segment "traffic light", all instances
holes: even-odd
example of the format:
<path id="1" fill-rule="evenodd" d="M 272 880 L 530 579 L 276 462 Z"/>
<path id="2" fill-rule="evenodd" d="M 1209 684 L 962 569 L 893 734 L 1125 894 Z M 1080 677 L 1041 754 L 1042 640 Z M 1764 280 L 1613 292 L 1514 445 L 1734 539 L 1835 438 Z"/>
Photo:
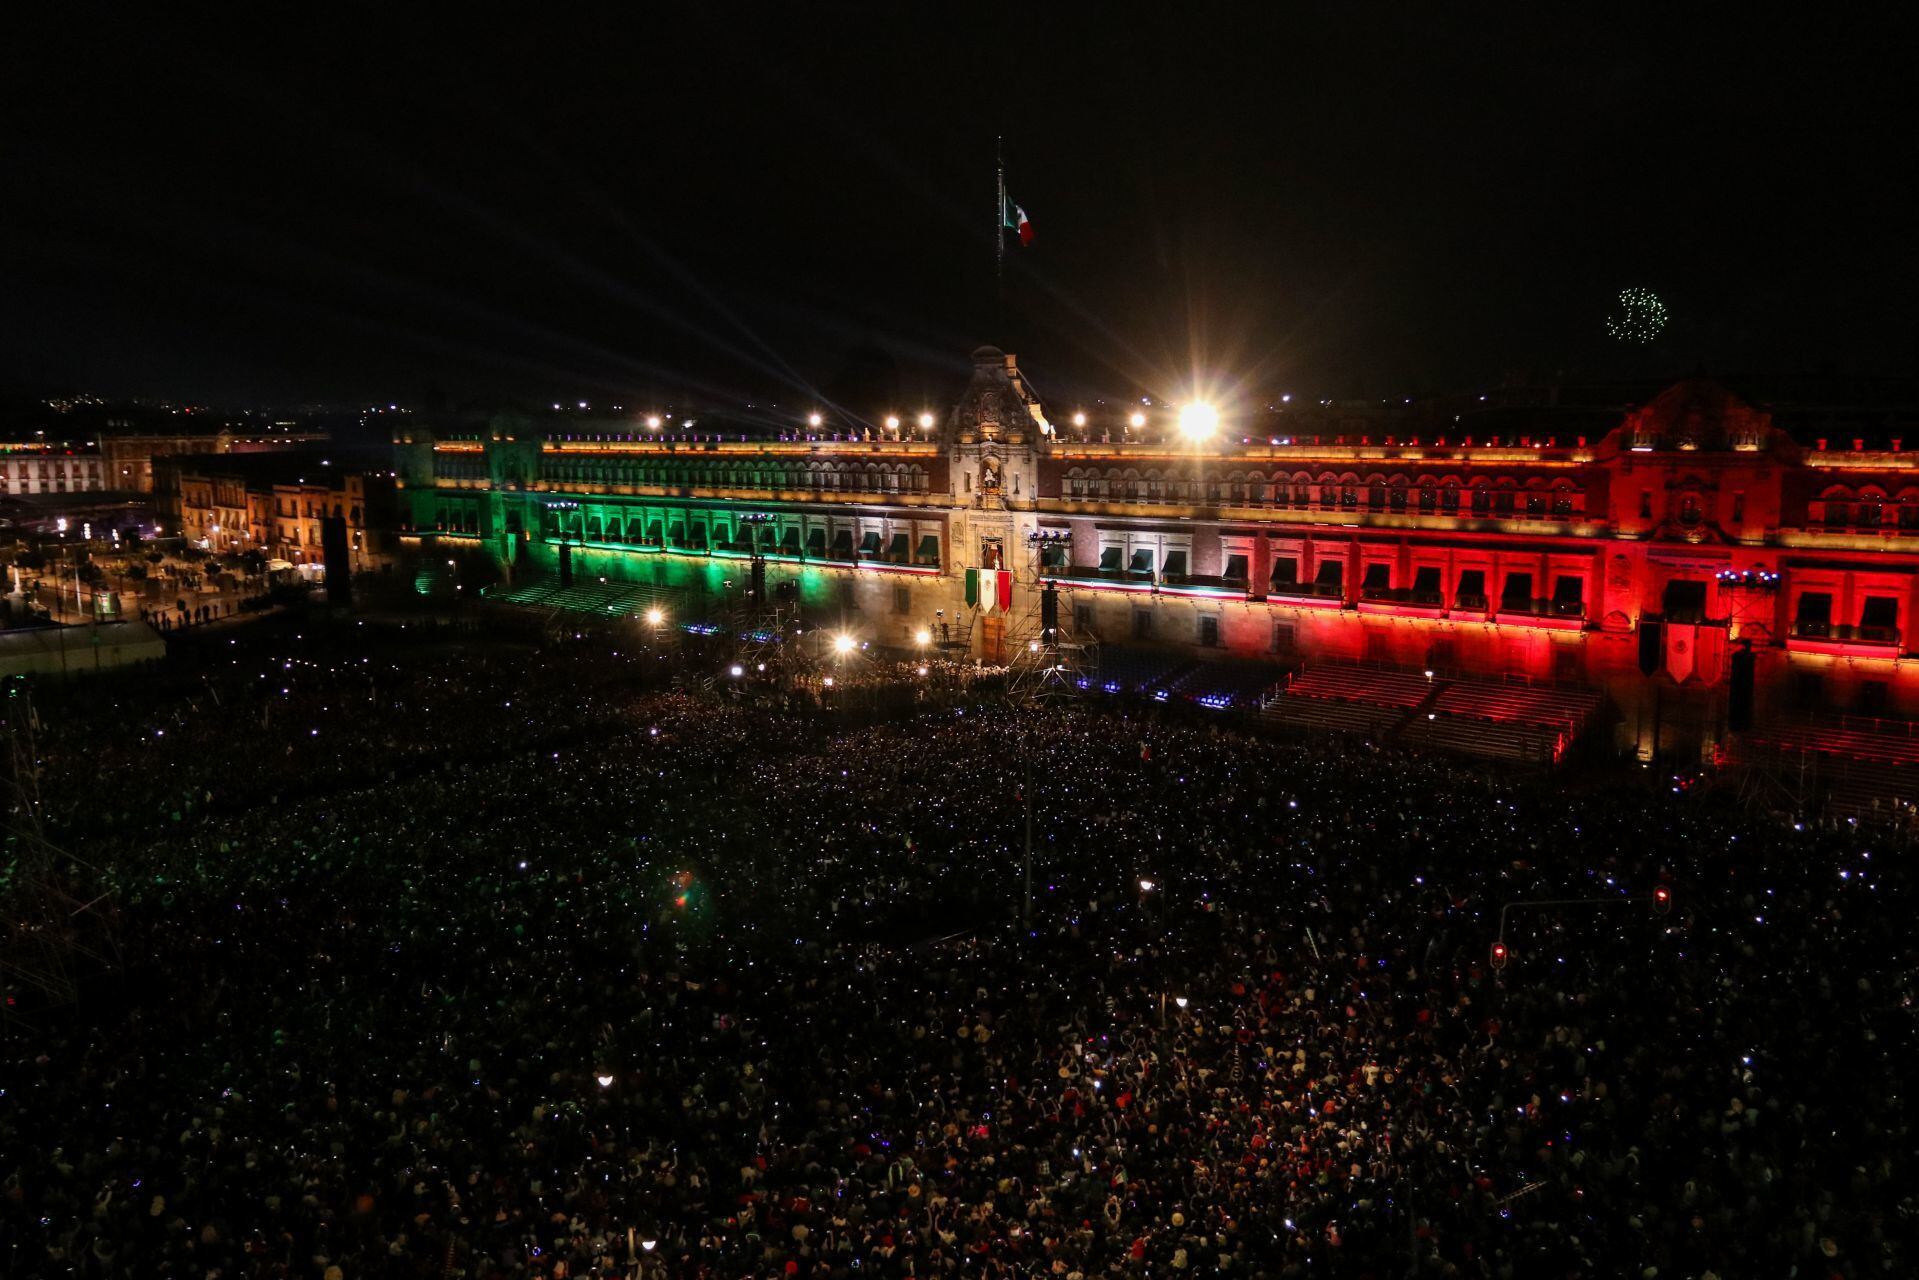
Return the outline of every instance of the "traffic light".
<path id="1" fill-rule="evenodd" d="M 1662 915 L 1669 913 L 1672 903 L 1672 894 L 1668 887 L 1661 885 L 1654 888 L 1652 896 L 1652 908 L 1655 914 Z"/>
<path id="2" fill-rule="evenodd" d="M 1496 971 L 1504 970 L 1508 959 L 1508 949 L 1502 941 L 1496 941 L 1492 946 L 1490 954 L 1490 965 Z"/>

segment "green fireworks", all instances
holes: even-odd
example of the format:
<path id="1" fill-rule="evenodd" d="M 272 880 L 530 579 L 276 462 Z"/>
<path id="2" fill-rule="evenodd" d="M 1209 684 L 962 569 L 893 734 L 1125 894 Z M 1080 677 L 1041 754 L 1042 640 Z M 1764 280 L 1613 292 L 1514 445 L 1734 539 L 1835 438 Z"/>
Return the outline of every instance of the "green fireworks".
<path id="1" fill-rule="evenodd" d="M 1637 344 L 1646 344 L 1654 340 L 1667 324 L 1668 314 L 1665 305 L 1650 289 L 1631 287 L 1621 291 L 1618 297 L 1618 310 L 1606 319 L 1608 335 L 1619 341 Z"/>

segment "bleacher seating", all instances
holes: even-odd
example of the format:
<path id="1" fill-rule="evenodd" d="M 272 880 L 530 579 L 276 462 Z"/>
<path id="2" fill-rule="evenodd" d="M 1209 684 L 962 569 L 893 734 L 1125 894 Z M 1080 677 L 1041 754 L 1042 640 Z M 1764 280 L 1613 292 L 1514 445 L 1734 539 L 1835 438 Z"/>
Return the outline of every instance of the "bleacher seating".
<path id="1" fill-rule="evenodd" d="M 1474 680 L 1449 680 L 1436 697 L 1432 710 L 1442 716 L 1553 728 L 1577 734 L 1599 712 L 1600 695 L 1590 690 L 1534 685 L 1506 684 Z"/>
<path id="2" fill-rule="evenodd" d="M 1868 761 L 1899 765 L 1919 766 L 1919 736 L 1844 725 L 1798 724 L 1765 727 L 1751 734 L 1752 743 L 1784 751 L 1810 752 L 1857 761 Z"/>
<path id="3" fill-rule="evenodd" d="M 1328 665 L 1307 668 L 1299 672 L 1286 687 L 1287 696 L 1339 700 L 1374 704 L 1407 710 L 1417 706 L 1432 692 L 1433 682 L 1422 674 L 1375 668 Z"/>
<path id="4" fill-rule="evenodd" d="M 1339 733 L 1376 738 L 1384 736 L 1404 714 L 1402 709 L 1363 702 L 1326 698 L 1281 696 L 1264 709 L 1261 716 L 1272 724 L 1291 729 Z"/>
<path id="5" fill-rule="evenodd" d="M 1430 718 L 1416 715 L 1402 732 L 1400 742 L 1422 749 L 1448 751 L 1481 757 L 1549 764 L 1556 762 L 1570 737 L 1554 728 L 1507 721 L 1488 721 L 1430 713 Z"/>
<path id="6" fill-rule="evenodd" d="M 1848 760 L 1828 772 L 1825 782 L 1827 810 L 1840 815 L 1867 818 L 1911 817 L 1919 800 L 1919 766 L 1876 761 L 1858 761 Z"/>
<path id="7" fill-rule="evenodd" d="M 539 577 L 489 592 L 487 599 L 497 602 L 550 610 L 559 609 L 609 616 L 638 616 L 654 605 L 671 608 L 675 593 L 647 584 L 579 577 L 569 586 L 562 586 L 556 577 Z"/>
<path id="8" fill-rule="evenodd" d="M 1193 664 L 1175 655 L 1149 650 L 1134 650 L 1113 646 L 1102 646 L 1099 651 L 1098 664 L 1094 672 L 1082 678 L 1088 690 L 1094 692 L 1139 694 L 1157 696 L 1164 694 L 1168 684 L 1187 671 Z"/>
<path id="9" fill-rule="evenodd" d="M 1596 720 L 1603 700 L 1591 690 L 1454 678 L 1360 666 L 1325 665 L 1300 670 L 1264 708 L 1267 721 L 1286 727 L 1362 734 L 1419 748 L 1455 752 L 1484 758 L 1546 764 L 1557 763 L 1579 735 Z"/>
<path id="10" fill-rule="evenodd" d="M 1802 795 L 1822 798 L 1825 811 L 1836 816 L 1890 818 L 1896 815 L 1910 816 L 1919 800 L 1919 725 L 1909 729 L 1898 722 L 1871 721 L 1778 723 L 1759 726 L 1748 736 L 1740 751 L 1742 763 L 1772 767 L 1801 787 Z"/>
<path id="11" fill-rule="evenodd" d="M 1275 684 L 1281 674 L 1279 669 L 1262 663 L 1235 661 L 1200 662 L 1181 674 L 1165 682 L 1163 688 L 1169 695 L 1217 710 L 1243 709 L 1257 706 L 1260 693 Z"/>

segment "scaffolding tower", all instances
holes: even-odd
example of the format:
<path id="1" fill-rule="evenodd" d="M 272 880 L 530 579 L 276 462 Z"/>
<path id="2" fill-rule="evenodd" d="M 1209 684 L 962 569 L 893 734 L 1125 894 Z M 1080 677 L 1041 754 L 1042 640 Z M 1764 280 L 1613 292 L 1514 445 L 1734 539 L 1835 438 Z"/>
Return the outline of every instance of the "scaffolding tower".
<path id="1" fill-rule="evenodd" d="M 1065 530 L 1036 530 L 1026 538 L 1031 558 L 1030 576 L 1023 579 L 1016 574 L 1016 584 L 1031 587 L 1029 608 L 1013 620 L 1007 639 L 1009 664 L 1008 693 L 1016 701 L 1038 702 L 1078 696 L 1096 674 L 1098 665 L 1097 638 L 1077 631 L 1060 604 L 1057 579 L 1047 573 L 1047 551 L 1065 544 L 1070 535 Z"/>
<path id="2" fill-rule="evenodd" d="M 744 678 L 788 690 L 813 673 L 817 664 L 814 655 L 803 641 L 806 628 L 796 588 L 790 583 L 770 586 L 767 581 L 766 535 L 772 528 L 773 516 L 741 515 L 740 525 L 748 534 L 748 575 L 742 591 L 731 598 L 721 625 L 732 641 L 733 663 L 741 667 Z"/>

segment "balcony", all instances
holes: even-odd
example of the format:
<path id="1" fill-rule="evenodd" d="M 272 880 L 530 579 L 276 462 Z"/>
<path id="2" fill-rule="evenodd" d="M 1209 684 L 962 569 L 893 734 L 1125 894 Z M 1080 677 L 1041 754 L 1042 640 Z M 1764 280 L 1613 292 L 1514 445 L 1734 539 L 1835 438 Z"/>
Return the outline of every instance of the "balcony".
<path id="1" fill-rule="evenodd" d="M 1231 578 L 1221 575 L 1166 573 L 1161 576 L 1160 583 L 1164 590 L 1184 594 L 1240 598 L 1246 597 L 1248 590 L 1248 580 L 1242 577 Z"/>
<path id="2" fill-rule="evenodd" d="M 1859 624 L 1834 624 L 1821 620 L 1808 618 L 1794 622 L 1787 637 L 1788 652 L 1823 654 L 1838 656 L 1895 657 L 1901 652 L 1902 634 L 1899 628 L 1891 626 Z"/>
<path id="3" fill-rule="evenodd" d="M 1274 581 L 1266 595 L 1269 600 L 1323 607 L 1339 608 L 1343 606 L 1343 589 L 1341 584 L 1326 582 L 1303 583 L 1296 581 Z"/>
<path id="4" fill-rule="evenodd" d="M 1358 606 L 1359 612 L 1408 617 L 1443 617 L 1445 612 L 1442 594 L 1436 590 L 1405 588 L 1363 588 Z"/>
<path id="5" fill-rule="evenodd" d="M 1523 600 L 1503 598 L 1493 620 L 1499 625 L 1564 630 L 1581 630 L 1584 625 L 1584 611 L 1583 602 L 1542 599 Z"/>

